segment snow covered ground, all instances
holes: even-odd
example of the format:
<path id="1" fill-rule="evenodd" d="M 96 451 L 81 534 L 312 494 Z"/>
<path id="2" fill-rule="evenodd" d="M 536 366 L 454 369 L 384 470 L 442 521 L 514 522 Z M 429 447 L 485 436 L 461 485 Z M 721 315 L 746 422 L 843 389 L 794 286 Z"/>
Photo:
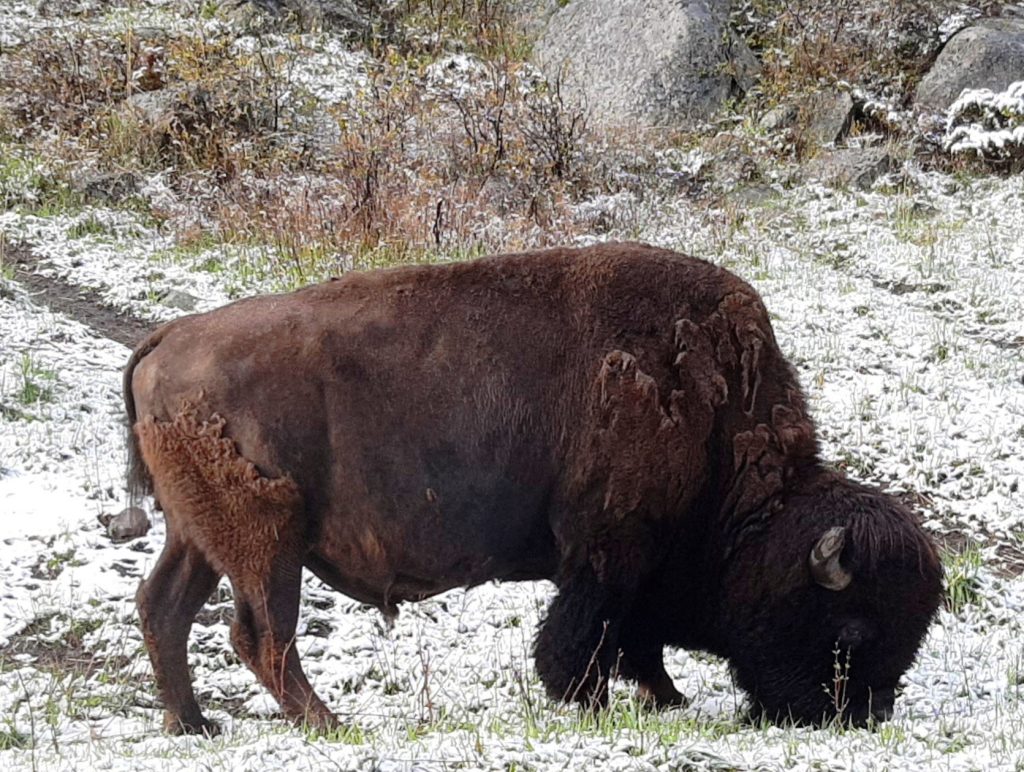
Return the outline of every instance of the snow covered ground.
<path id="1" fill-rule="evenodd" d="M 11 768 L 177 769 L 186 764 L 214 769 L 307 768 L 450 769 L 662 768 L 1015 769 L 1024 764 L 1024 585 L 1017 558 L 1024 546 L 1024 244 L 1024 185 L 1020 179 L 965 181 L 918 173 L 896 192 L 840 192 L 809 186 L 778 192 L 758 205 L 709 210 L 683 199 L 653 208 L 625 202 L 620 234 L 695 253 L 736 270 L 762 291 L 782 346 L 800 372 L 819 424 L 826 456 L 855 474 L 911 496 L 934 532 L 981 542 L 984 566 L 960 559 L 951 574 L 967 600 L 957 613 L 942 611 L 906 681 L 895 719 L 874 731 L 746 726 L 742 701 L 723 663 L 697 653 L 669 652 L 669 672 L 693 704 L 682 710 L 650 714 L 630 701 L 626 689 L 609 712 L 592 718 L 549 702 L 536 682 L 529 654 L 536 625 L 552 591 L 548 583 L 490 585 L 406 607 L 391 631 L 377 614 L 307 579 L 299 646 L 317 690 L 348 725 L 334 736 L 314 737 L 271 717 L 276 707 L 231 650 L 228 637 L 230 598 L 226 585 L 193 630 L 191 660 L 200 699 L 227 730 L 218 738 L 165 738 L 131 599 L 162 545 L 162 519 L 142 540 L 113 545 L 95 518 L 126 504 L 120 372 L 129 350 L 46 308 L 8 277 L 0 289 L 0 767 Z M 221 303 L 238 290 L 227 273 L 208 273 L 166 258 L 163 237 L 127 214 L 88 209 L 71 216 L 40 219 L 12 212 L 0 213 L 0 232 L 7 244 L 33 244 L 41 272 L 98 290 L 110 304 L 156 320 L 182 312 L 165 305 L 170 290 L 190 293 L 200 310 Z"/>
<path id="2" fill-rule="evenodd" d="M 165 737 L 132 597 L 162 546 L 163 524 L 158 512 L 148 536 L 125 544 L 112 544 L 96 517 L 126 506 L 120 374 L 129 350 L 46 306 L 2 261 L 14 245 L 29 245 L 42 275 L 92 289 L 109 306 L 155 321 L 219 305 L 238 295 L 278 289 L 286 282 L 253 266 L 253 255 L 221 248 L 185 255 L 168 235 L 134 213 L 91 208 L 46 217 L 0 210 L 0 769 L 475 769 L 512 770 L 599 769 L 1024 769 L 1024 345 L 1024 180 L 956 178 L 909 169 L 868 192 L 779 184 L 710 208 L 687 198 L 640 200 L 626 192 L 581 203 L 577 219 L 611 225 L 602 238 L 635 238 L 695 254 L 731 268 L 755 284 L 770 309 L 781 346 L 797 367 L 818 421 L 824 453 L 854 476 L 888 486 L 915 504 L 939 540 L 982 545 L 949 563 L 948 577 L 958 608 L 940 613 L 906 682 L 895 719 L 873 731 L 749 726 L 743 720 L 743 701 L 722 661 L 684 651 L 667 652 L 668 672 L 692 703 L 685 709 L 651 714 L 621 691 L 609 712 L 590 717 L 546 700 L 533 672 L 530 651 L 536 626 L 553 590 L 547 583 L 489 585 L 405 607 L 391 630 L 377 614 L 306 579 L 298 645 L 314 686 L 347 727 L 326 738 L 305 733 L 274 717 L 275 705 L 233 653 L 228 638 L 230 591 L 225 584 L 193 629 L 191 657 L 199 699 L 226 731 L 214 739 Z M 81 29 L 87 23 L 174 30 L 195 24 L 214 37 L 221 22 L 167 0 L 128 3 L 103 13 L 84 13 L 94 2 L 78 0 L 82 15 L 42 14 L 37 3 L 0 2 L 0 46 Z M 365 77 L 365 61 L 327 40 L 263 38 L 263 53 L 286 50 L 288 86 L 301 86 L 326 102 L 344 103 Z M 32 202 L 33 167 L 9 162 L 0 183 L 0 202 Z M 155 174 L 139 190 L 154 209 L 187 218 L 190 205 Z M 700 151 L 689 152 L 687 175 L 700 169 Z M 257 43 L 240 37 L 239 50 Z"/>

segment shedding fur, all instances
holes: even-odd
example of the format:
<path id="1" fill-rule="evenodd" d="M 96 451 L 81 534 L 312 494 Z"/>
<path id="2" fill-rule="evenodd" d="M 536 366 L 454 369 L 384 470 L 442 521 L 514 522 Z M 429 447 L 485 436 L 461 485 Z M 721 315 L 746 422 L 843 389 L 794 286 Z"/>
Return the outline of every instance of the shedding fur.
<path id="1" fill-rule="evenodd" d="M 301 516 L 302 497 L 295 483 L 287 477 L 269 479 L 261 474 L 253 463 L 240 456 L 233 440 L 224 436 L 225 419 L 215 415 L 202 421 L 194 409 L 186 408 L 170 422 L 160 422 L 149 416 L 139 421 L 135 428 L 141 455 L 156 482 L 156 492 L 165 510 L 189 536 L 217 569 L 246 587 L 258 587 L 269 573 L 274 560 L 282 550 L 295 548 L 296 522 Z"/>
<path id="2" fill-rule="evenodd" d="M 796 374 L 778 348 L 767 312 L 756 292 L 740 278 L 704 261 L 640 244 L 604 244 L 362 274 L 280 295 L 247 299 L 164 325 L 135 350 L 124 377 L 132 488 L 157 494 L 168 519 L 166 549 L 137 594 L 145 638 L 172 731 L 208 731 L 187 670 L 187 634 L 197 611 L 225 572 L 236 591 L 232 640 L 241 657 L 293 719 L 324 727 L 337 721 L 308 684 L 294 646 L 302 570 L 307 567 L 336 589 L 392 613 L 399 603 L 490 580 L 551 579 L 559 589 L 535 642 L 536 670 L 551 697 L 600 705 L 616 667 L 661 705 L 684 703 L 663 666 L 664 645 L 708 651 L 728 659 L 739 683 L 766 716 L 814 722 L 837 714 L 822 693 L 842 630 L 859 630 L 871 656 L 857 658 L 849 680 L 850 716 L 867 721 L 873 694 L 893 694 L 941 600 L 941 567 L 920 524 L 895 499 L 825 469 Z M 839 592 L 816 585 L 806 558 L 825 531 L 845 527 L 849 537 L 839 558 L 853 580 Z"/>

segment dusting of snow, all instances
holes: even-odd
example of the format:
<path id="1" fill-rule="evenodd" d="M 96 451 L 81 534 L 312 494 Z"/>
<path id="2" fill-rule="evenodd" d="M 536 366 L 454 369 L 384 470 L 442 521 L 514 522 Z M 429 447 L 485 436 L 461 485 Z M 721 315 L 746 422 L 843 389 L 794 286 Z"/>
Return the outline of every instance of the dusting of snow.
<path id="1" fill-rule="evenodd" d="M 346 769 L 765 769 L 1019 769 L 1024 763 L 1024 581 L 983 565 L 971 579 L 974 600 L 956 613 L 941 611 L 905 681 L 895 719 L 874 731 L 749 726 L 739 718 L 744 704 L 723 662 L 700 653 L 666 650 L 667 671 L 692 704 L 684 709 L 651 714 L 629 703 L 629 688 L 617 688 L 609 716 L 587 716 L 547 700 L 532 670 L 532 637 L 554 590 L 549 583 L 490 584 L 406 606 L 390 630 L 379 615 L 305 577 L 297 646 L 316 689 L 346 725 L 336 737 L 315 737 L 287 725 L 229 645 L 230 590 L 223 584 L 193 629 L 189 654 L 199 699 L 226 731 L 217 739 L 165 737 L 132 597 L 163 545 L 164 524 L 158 511 L 148 535 L 126 544 L 112 544 L 96 517 L 127 504 L 121 374 L 129 350 L 46 308 L 15 283 L 0 276 L 0 653 L 0 706 L 0 768 L 9 769 L 341 768 Z M 575 203 L 571 214 L 590 231 L 580 242 L 634 237 L 709 259 L 746 277 L 763 295 L 782 348 L 798 370 L 817 420 L 825 456 L 850 474 L 915 498 L 930 529 L 981 540 L 994 567 L 997 550 L 1024 550 L 1024 182 L 1020 178 L 962 181 L 908 167 L 899 184 L 883 179 L 869 192 L 774 185 L 763 203 L 733 207 L 618 192 Z M 94 290 L 111 306 L 154 321 L 220 306 L 236 295 L 281 289 L 281 279 L 240 247 L 182 251 L 163 230 L 136 214 L 91 207 L 45 218 L 14 209 L 34 202 L 44 166 L 31 158 L 7 159 L 0 181 L 0 244 L 28 244 L 44 274 Z M 344 102 L 364 84 L 365 64 L 325 36 L 268 37 L 238 41 L 238 54 L 270 56 L 283 83 L 327 103 Z M 0 3 L 0 47 L 85 22 L 78 18 L 42 18 L 35 3 Z M 117 24 L 195 24 L 215 35 L 226 31 L 218 19 L 184 20 L 169 1 L 131 3 L 108 13 Z M 664 151 L 655 174 L 682 187 L 698 178 L 708 160 L 700 151 Z M 170 218 L 191 218 L 195 208 L 157 173 L 143 182 L 139 194 Z M 472 78 L 476 60 L 459 55 L 436 63 L 425 77 L 454 93 Z M 965 148 L 999 147 L 989 127 L 961 134 Z M 962 96 L 965 104 L 1002 105 L 1020 91 Z M 908 117 L 880 101 L 868 110 L 895 126 Z M 51 651 L 65 652 L 60 668 L 46 660 Z M 81 2 L 97 14 L 107 4 Z M 479 225 L 501 233 L 500 221 Z"/>
<path id="2" fill-rule="evenodd" d="M 294 764 L 401 769 L 597 766 L 614 769 L 827 767 L 861 769 L 901 766 L 1008 769 L 1020 762 L 1024 745 L 1024 582 L 979 569 L 976 603 L 955 615 L 943 610 L 906 680 L 896 719 L 875 732 L 749 727 L 736 717 L 744 705 L 722 661 L 689 651 L 666 651 L 668 672 L 693 704 L 659 716 L 631 708 L 626 687 L 616 690 L 620 722 L 583 721 L 574 709 L 548 702 L 533 674 L 530 643 L 553 589 L 548 583 L 492 584 L 407 606 L 390 631 L 378 615 L 306 578 L 298 647 L 317 690 L 350 727 L 340 740 L 313 739 L 281 722 L 265 692 L 230 652 L 226 587 L 194 628 L 191 655 L 197 693 L 226 731 L 214 740 L 163 737 L 132 601 L 135 587 L 154 562 L 164 536 L 160 515 L 147 537 L 125 545 L 112 545 L 94 518 L 125 505 L 119 373 L 128 351 L 37 305 L 17 289 L 0 298 L 5 405 L 17 385 L 19 357 L 30 352 L 36 367 L 56 372 L 55 401 L 22 407 L 29 417 L 0 420 L 0 587 L 0 640 L 43 647 L 78 636 L 93 669 L 60 676 L 24 654 L 0 667 L 0 712 L 22 733 L 49 710 L 53 722 L 36 735 L 36 747 L 1 751 L 6 768 L 38 766 L 162 769 L 173 760 L 234 768 Z M 609 237 L 635 236 L 710 258 L 744 275 L 763 293 L 783 348 L 797 366 L 816 414 L 826 454 L 857 476 L 920 495 L 930 526 L 1019 542 L 1024 520 L 1019 486 L 1024 476 L 1024 330 L 1019 299 L 1024 289 L 1024 193 L 1019 180 L 992 180 L 958 188 L 947 178 L 918 172 L 905 192 L 844 192 L 815 187 L 792 189 L 735 221 L 681 199 L 654 209 L 627 196 L 595 199 L 587 216 L 609 217 Z M 5 213 L 0 228 L 35 245 L 43 269 L 100 289 L 112 301 L 159 319 L 176 313 L 138 296 L 153 294 L 152 255 L 165 247 L 159 235 L 122 213 L 90 210 L 64 219 Z M 227 301 L 229 276 L 168 264 L 158 269 L 207 307 Z M 103 224 L 98 233 L 72 237 L 83 218 Z M 61 694 L 72 707 L 54 711 L 55 694 Z M 640 234 L 615 230 L 631 220 Z"/>
<path id="3" fill-rule="evenodd" d="M 463 53 L 444 56 L 428 65 L 425 70 L 425 82 L 429 93 L 455 99 L 464 99 L 474 94 L 490 74 L 490 68 L 483 62 L 475 57 Z"/>
<path id="4" fill-rule="evenodd" d="M 366 71 L 368 60 L 366 56 L 353 51 L 341 40 L 333 36 L 305 34 L 297 36 L 269 35 L 239 37 L 232 45 L 237 53 L 247 54 L 266 68 L 270 62 L 289 87 L 301 89 L 327 107 L 346 104 L 367 84 Z M 282 103 L 291 102 L 289 93 L 282 93 L 279 98 Z"/>
<path id="5" fill-rule="evenodd" d="M 966 6 L 962 6 L 959 11 L 950 15 L 939 25 L 938 34 L 940 42 L 944 44 L 957 33 L 968 26 L 982 15 L 981 11 L 976 8 Z"/>

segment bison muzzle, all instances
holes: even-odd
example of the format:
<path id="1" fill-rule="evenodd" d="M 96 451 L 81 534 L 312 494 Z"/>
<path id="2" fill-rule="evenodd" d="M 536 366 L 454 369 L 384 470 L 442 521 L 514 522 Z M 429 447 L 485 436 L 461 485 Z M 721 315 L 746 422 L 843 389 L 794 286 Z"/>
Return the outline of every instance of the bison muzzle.
<path id="1" fill-rule="evenodd" d="M 550 696 L 600 706 L 613 673 L 638 681 L 640 693 L 658 705 L 684 702 L 662 665 L 664 645 L 704 650 L 727 658 L 755 713 L 773 720 L 866 722 L 890 715 L 900 677 L 911 664 L 941 597 L 941 570 L 933 544 L 909 510 L 889 495 L 849 480 L 823 465 L 799 380 L 778 349 L 766 310 L 754 289 L 725 269 L 679 254 L 634 243 L 491 257 L 467 263 L 360 273 L 288 294 L 252 298 L 163 325 L 137 348 L 124 373 L 135 491 L 153 492 L 166 517 L 166 547 L 137 595 L 142 626 L 170 731 L 210 731 L 192 690 L 186 651 L 191 623 L 223 574 L 230 578 L 236 607 L 231 637 L 238 654 L 294 720 L 325 727 L 337 720 L 309 685 L 294 646 L 302 572 L 305 567 L 334 589 L 393 614 L 398 603 L 492 580 L 552 580 L 558 589 L 535 642 L 536 671 Z"/>

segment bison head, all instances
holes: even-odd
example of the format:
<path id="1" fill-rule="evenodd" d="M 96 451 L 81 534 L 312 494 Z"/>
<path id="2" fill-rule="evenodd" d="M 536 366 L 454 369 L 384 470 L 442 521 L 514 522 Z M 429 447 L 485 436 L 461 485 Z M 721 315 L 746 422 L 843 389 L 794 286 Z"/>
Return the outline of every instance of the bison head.
<path id="1" fill-rule="evenodd" d="M 829 475 L 787 497 L 762 529 L 742 540 L 727 570 L 725 619 L 728 654 L 738 684 L 751 695 L 753 717 L 816 724 L 838 719 L 857 725 L 890 718 L 901 676 L 911 665 L 941 598 L 941 568 L 933 545 L 912 514 L 891 496 Z"/>

